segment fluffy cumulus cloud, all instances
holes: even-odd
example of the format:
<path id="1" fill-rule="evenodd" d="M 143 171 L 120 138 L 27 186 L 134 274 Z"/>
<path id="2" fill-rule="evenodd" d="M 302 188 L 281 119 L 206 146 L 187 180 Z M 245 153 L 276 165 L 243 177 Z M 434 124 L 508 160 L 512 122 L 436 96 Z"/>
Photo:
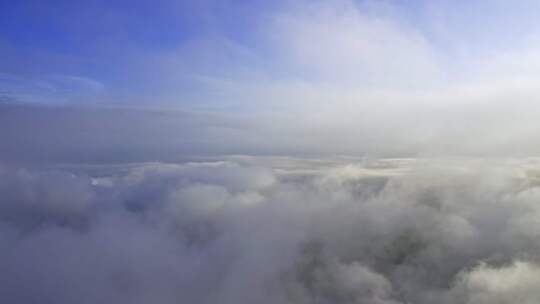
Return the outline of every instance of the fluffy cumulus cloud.
<path id="1" fill-rule="evenodd" d="M 478 159 L 385 159 L 379 160 L 342 158 L 321 160 L 312 159 L 228 157 L 222 160 L 186 163 L 148 163 L 117 165 L 56 166 L 20 168 L 4 165 L 0 170 L 0 303 L 290 303 L 367 303 L 371 304 L 440 303 L 450 304 L 515 303 L 537 303 L 540 266 L 538 239 L 540 235 L 539 179 L 540 163 L 537 159 L 482 160 Z"/>

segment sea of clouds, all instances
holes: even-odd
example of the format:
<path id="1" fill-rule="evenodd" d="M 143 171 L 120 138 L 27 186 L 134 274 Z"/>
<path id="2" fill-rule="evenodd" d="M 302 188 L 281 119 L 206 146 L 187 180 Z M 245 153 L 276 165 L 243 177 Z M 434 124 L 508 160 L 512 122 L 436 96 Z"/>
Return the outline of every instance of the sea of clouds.
<path id="1" fill-rule="evenodd" d="M 10 166 L 0 166 L 0 302 L 13 304 L 32 303 L 52 304 L 85 303 L 250 303 L 333 304 L 346 303 L 377 304 L 540 303 L 540 159 L 355 159 L 351 158 L 317 159 L 227 157 L 219 159 L 179 163 L 143 163 L 122 165 L 36 166 L 25 168 Z"/>

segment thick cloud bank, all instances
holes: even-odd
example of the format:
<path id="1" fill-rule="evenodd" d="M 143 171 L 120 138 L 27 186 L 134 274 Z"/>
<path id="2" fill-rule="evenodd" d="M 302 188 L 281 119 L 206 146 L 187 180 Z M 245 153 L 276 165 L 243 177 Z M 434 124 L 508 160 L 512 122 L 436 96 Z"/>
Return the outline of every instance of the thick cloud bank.
<path id="1" fill-rule="evenodd" d="M 354 303 L 380 304 L 431 303 L 538 303 L 540 299 L 540 163 L 533 159 L 509 160 L 423 160 L 401 159 L 371 161 L 339 160 L 251 159 L 238 157 L 219 161 L 177 164 L 156 163 L 115 166 L 89 166 L 21 169 L 0 166 L 0 303 L 28 303 L 60 304 L 69 303 L 318 303 L 323 304 Z"/>

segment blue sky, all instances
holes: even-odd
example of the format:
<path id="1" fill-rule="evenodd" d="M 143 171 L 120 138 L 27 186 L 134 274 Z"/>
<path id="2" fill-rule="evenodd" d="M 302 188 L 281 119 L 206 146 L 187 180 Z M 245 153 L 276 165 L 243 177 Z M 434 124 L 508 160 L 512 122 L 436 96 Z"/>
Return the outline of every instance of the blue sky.
<path id="1" fill-rule="evenodd" d="M 538 18 L 540 3 L 536 1 L 419 1 L 359 1 L 345 0 L 323 1 L 209 1 L 1 1 L 0 9 L 0 99 L 5 104 L 24 104 L 24 111 L 15 111 L 21 118 L 9 121 L 10 128 L 40 128 L 23 120 L 66 119 L 64 128 L 88 134 L 99 124 L 108 126 L 125 138 L 95 137 L 95 143 L 121 146 L 134 137 L 132 129 L 140 129 L 159 138 L 153 145 L 188 147 L 190 151 L 224 153 L 368 153 L 393 155 L 452 150 L 456 153 L 507 152 L 522 149 L 530 153 L 540 151 L 530 138 L 539 127 L 537 116 L 540 112 L 540 22 Z M 167 129 L 160 126 L 158 115 L 136 113 L 138 127 L 130 128 L 127 122 L 100 121 L 96 112 L 85 112 L 84 107 L 125 108 L 181 112 L 178 120 L 168 117 Z M 67 118 L 65 107 L 76 107 L 81 120 Z M 39 106 L 54 106 L 61 114 L 35 108 Z M 21 139 L 16 135 L 11 145 L 16 148 Z M 75 132 L 65 138 L 86 138 Z M 144 148 L 144 140 L 130 143 Z M 85 145 L 66 142 L 66 147 Z M 186 124 L 185 115 L 195 115 Z"/>
<path id="2" fill-rule="evenodd" d="M 139 103 L 133 90 L 144 94 L 160 90 L 159 85 L 144 83 L 164 81 L 170 76 L 161 74 L 157 80 L 154 75 L 163 63 L 160 58 L 195 41 L 219 39 L 233 41 L 240 44 L 253 42 L 254 34 L 249 30 L 257 21 L 258 15 L 276 7 L 263 1 L 145 1 L 54 1 L 2 1 L 0 9 L 0 51 L 4 54 L 0 60 L 0 71 L 5 89 L 20 94 L 33 94 L 32 90 L 39 90 L 39 84 L 22 84 L 22 82 L 45 82 L 55 86 L 59 85 L 48 78 L 68 77 L 73 79 L 60 85 L 68 86 L 53 96 L 63 100 L 69 92 L 87 94 L 84 80 L 103 84 L 109 94 L 114 97 L 129 97 L 129 103 Z M 75 96 L 101 103 L 103 96 Z M 24 88 L 9 90 L 10 84 L 19 80 Z M 217 49 L 193 50 L 206 52 L 208 57 L 214 57 L 213 52 L 220 53 Z M 174 72 L 174 77 L 195 72 L 190 70 Z M 183 87 L 184 80 L 174 81 L 175 86 Z M 202 62 L 189 69 L 206 65 Z M 52 98 L 46 102 L 55 102 Z"/>
<path id="3" fill-rule="evenodd" d="M 486 59 L 502 57 L 508 53 L 535 50 L 540 26 L 537 16 L 540 5 L 534 1 L 400 1 L 338 1 L 56 1 L 3 1 L 0 6 L 0 87 L 4 93 L 28 102 L 63 103 L 103 103 L 194 108 L 204 105 L 217 109 L 225 107 L 241 108 L 246 104 L 231 87 L 249 84 L 254 97 L 267 95 L 263 84 L 273 83 L 279 86 L 343 84 L 367 88 L 390 87 L 411 86 L 424 91 L 426 80 L 436 78 L 445 82 L 478 77 L 471 67 Z M 383 54 L 382 58 L 375 58 L 371 51 Z M 264 108 L 267 103 L 261 101 L 257 106 Z M 354 71 L 347 71 L 346 65 L 354 67 Z M 403 66 L 416 65 L 412 70 Z M 322 48 L 317 55 L 312 50 Z"/>

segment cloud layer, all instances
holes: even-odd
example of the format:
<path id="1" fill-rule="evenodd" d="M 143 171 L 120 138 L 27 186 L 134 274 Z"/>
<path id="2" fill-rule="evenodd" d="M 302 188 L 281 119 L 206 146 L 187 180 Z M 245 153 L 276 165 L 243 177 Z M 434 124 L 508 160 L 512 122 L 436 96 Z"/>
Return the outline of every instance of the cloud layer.
<path id="1" fill-rule="evenodd" d="M 538 198 L 540 163 L 535 159 L 482 160 L 476 159 L 444 160 L 398 159 L 388 160 L 257 158 L 233 157 L 218 161 L 186 163 L 156 163 L 121 165 L 68 166 L 24 169 L 4 166 L 0 171 L 0 301 L 8 303 L 218 303 L 449 303 L 531 303 L 536 303 L 540 298 L 537 288 L 540 269 L 537 243 L 540 232 Z"/>

